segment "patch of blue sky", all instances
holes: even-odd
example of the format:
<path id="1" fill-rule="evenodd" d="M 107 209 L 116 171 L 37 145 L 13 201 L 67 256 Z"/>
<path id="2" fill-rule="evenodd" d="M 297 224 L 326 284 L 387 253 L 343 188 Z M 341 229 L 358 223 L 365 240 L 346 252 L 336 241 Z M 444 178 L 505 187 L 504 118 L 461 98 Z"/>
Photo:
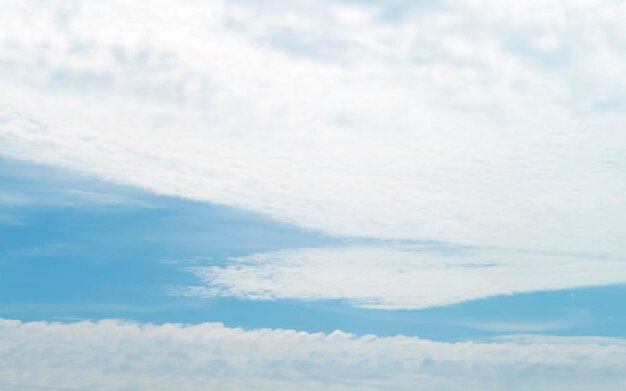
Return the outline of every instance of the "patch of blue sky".
<path id="1" fill-rule="evenodd" d="M 5 160 L 1 162 L 0 182 L 5 201 L 0 203 L 0 215 L 7 216 L 7 223 L 0 223 L 0 269 L 0 305 L 4 310 L 26 304 L 26 308 L 86 308 L 88 312 L 100 308 L 137 308 L 140 312 L 166 304 L 170 299 L 166 294 L 166 287 L 194 282 L 194 278 L 175 263 L 198 257 L 220 259 L 248 254 L 257 251 L 268 251 L 297 246 L 318 246 L 337 241 L 316 233 L 303 231 L 226 207 L 209 205 L 173 198 L 155 196 L 137 190 L 86 178 L 58 170 Z"/>
<path id="2" fill-rule="evenodd" d="M 345 241 L 272 221 L 256 215 L 226 207 L 161 196 L 64 171 L 11 160 L 0 160 L 0 227 L 0 317 L 24 320 L 54 320 L 120 318 L 159 323 L 172 322 L 195 323 L 211 321 L 222 322 L 228 326 L 250 328 L 290 328 L 313 332 L 330 332 L 337 329 L 358 334 L 397 335 L 415 335 L 433 340 L 452 341 L 521 333 L 536 333 L 554 335 L 588 335 L 626 337 L 626 286 L 615 286 L 503 296 L 424 310 L 385 311 L 351 307 L 346 303 L 330 301 L 305 302 L 292 300 L 272 301 L 248 301 L 231 298 L 200 298 L 168 295 L 170 288 L 197 284 L 196 278 L 181 266 L 196 262 L 219 262 L 231 257 L 289 248 L 337 245 Z"/>

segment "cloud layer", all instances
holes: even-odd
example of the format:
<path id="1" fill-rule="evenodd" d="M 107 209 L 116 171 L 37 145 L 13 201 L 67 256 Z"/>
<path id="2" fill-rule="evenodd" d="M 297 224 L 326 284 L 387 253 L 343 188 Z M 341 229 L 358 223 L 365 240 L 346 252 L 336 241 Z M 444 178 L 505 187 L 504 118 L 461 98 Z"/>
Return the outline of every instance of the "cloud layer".
<path id="1" fill-rule="evenodd" d="M 331 248 L 308 248 L 257 254 L 233 259 L 224 266 L 195 267 L 188 269 L 200 278 L 204 284 L 179 290 L 179 294 L 204 297 L 227 296 L 257 300 L 295 299 L 304 300 L 343 300 L 362 307 L 385 309 L 415 309 L 452 304 L 490 296 L 611 284 L 626 284 L 626 262 L 613 259 L 597 259 L 590 263 L 586 257 L 489 250 L 474 250 L 453 251 L 434 248 L 403 245 L 405 246 L 362 246 Z"/>
<path id="2" fill-rule="evenodd" d="M 142 325 L 111 320 L 65 324 L 0 320 L 0 388 L 9 391 L 28 389 L 74 390 L 120 390 L 139 389 L 162 390 L 270 390 L 283 389 L 322 390 L 398 390 L 433 389 L 440 390 L 532 390 L 569 391 L 599 389 L 606 391 L 621 390 L 626 386 L 626 344 L 622 339 L 584 338 L 512 338 L 490 343 L 481 342 L 441 343 L 409 337 L 358 337 L 340 332 L 329 334 L 312 334 L 290 330 L 241 330 L 210 323 L 188 326 L 178 324 Z"/>
<path id="3" fill-rule="evenodd" d="M 191 269 L 204 284 L 182 290 L 183 294 L 261 299 L 344 300 L 359 306 L 386 309 L 425 308 L 495 295 L 626 282 L 626 40 L 626 2 L 607 0 L 501 2 L 496 0 L 355 2 L 342 0 L 249 2 L 241 0 L 127 2 L 0 0 L 0 155 L 59 166 L 151 191 L 245 209 L 287 223 L 341 237 L 374 239 L 366 243 L 437 243 L 437 249 L 410 244 L 288 250 L 232 259 L 224 265 Z M 527 337 L 478 342 L 440 343 L 416 338 L 313 334 L 288 330 L 240 330 L 209 323 L 196 325 L 142 325 L 112 320 L 64 324 L 0 320 L 0 389 L 82 390 L 369 390 L 624 390 L 626 386 L 626 343 L 620 339 L 582 339 Z M 68 193 L 71 200 L 112 205 L 130 201 L 107 194 Z M 3 188 L 0 203 L 27 203 Z M 484 326 L 507 330 L 509 325 L 496 323 Z M 18 224 L 11 216 L 0 216 L 1 221 Z"/>
<path id="4" fill-rule="evenodd" d="M 243 208 L 298 225 L 344 236 L 440 241 L 469 245 L 583 253 L 594 256 L 626 256 L 622 232 L 626 231 L 625 93 L 626 45 L 623 41 L 626 6 L 622 1 L 592 1 L 503 3 L 496 1 L 435 2 L 420 7 L 403 2 L 356 3 L 343 1 L 277 2 L 261 7 L 248 2 L 190 1 L 179 3 L 78 2 L 46 3 L 5 0 L 0 22 L 0 154 L 68 167 L 154 191 Z"/>

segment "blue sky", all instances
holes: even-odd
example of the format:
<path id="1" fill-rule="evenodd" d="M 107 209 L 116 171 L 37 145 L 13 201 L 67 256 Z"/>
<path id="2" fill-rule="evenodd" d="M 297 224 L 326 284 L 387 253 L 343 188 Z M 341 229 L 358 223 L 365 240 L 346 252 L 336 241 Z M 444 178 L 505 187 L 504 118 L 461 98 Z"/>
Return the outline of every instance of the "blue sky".
<path id="1" fill-rule="evenodd" d="M 470 390 L 621 391 L 626 389 L 626 100 L 626 3 L 609 0 L 515 2 L 490 0 L 270 1 L 71 1 L 0 0 L 0 249 L 0 387 L 4 390 L 236 390 Z"/>
<path id="2" fill-rule="evenodd" d="M 337 300 L 316 301 L 278 300 L 249 301 L 232 298 L 196 298 L 177 295 L 172 289 L 198 284 L 197 278 L 185 269 L 191 265 L 218 265 L 228 263 L 228 258 L 294 247 L 335 246 L 359 240 L 333 238 L 324 234 L 274 222 L 260 216 L 226 207 L 154 195 L 137 189 L 116 185 L 68 171 L 6 159 L 2 161 L 3 202 L 0 213 L 7 218 L 1 227 L 3 236 L 0 310 L 2 317 L 29 321 L 46 319 L 57 320 L 122 318 L 155 323 L 178 322 L 190 323 L 222 322 L 231 327 L 258 328 L 290 328 L 311 332 L 331 332 L 337 329 L 358 334 L 394 335 L 402 334 L 442 341 L 454 341 L 522 332 L 556 335 L 589 335 L 625 338 L 626 315 L 623 299 L 625 286 L 612 286 L 496 297 L 429 309 L 384 311 L 358 308 Z"/>

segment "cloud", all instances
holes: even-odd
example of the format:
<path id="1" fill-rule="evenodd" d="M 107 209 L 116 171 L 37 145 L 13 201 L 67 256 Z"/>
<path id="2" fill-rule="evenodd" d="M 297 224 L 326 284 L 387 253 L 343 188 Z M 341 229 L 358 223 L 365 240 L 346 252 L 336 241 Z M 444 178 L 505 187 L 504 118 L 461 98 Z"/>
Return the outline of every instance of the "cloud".
<path id="1" fill-rule="evenodd" d="M 337 331 L 331 334 L 317 334 L 277 329 L 246 330 L 229 328 L 215 322 L 193 325 L 167 324 L 161 325 L 139 324 L 110 320 L 97 322 L 53 323 L 0 320 L 0 369 L 1 387 L 8 391 L 21 389 L 160 390 L 268 390 L 296 388 L 306 390 L 413 390 L 417 388 L 443 390 L 586 390 L 590 389 L 621 390 L 626 383 L 626 344 L 621 339 L 579 339 L 574 338 L 535 340 L 522 338 L 518 341 L 443 343 L 408 337 L 355 336 Z"/>
<path id="2" fill-rule="evenodd" d="M 58 192 L 59 196 L 66 196 L 66 203 L 73 206 L 93 205 L 108 206 L 127 206 L 148 208 L 154 206 L 147 202 L 141 201 L 133 197 L 121 194 L 89 191 L 74 189 L 63 189 Z M 60 200 L 56 203 L 62 205 Z"/>
<path id="3" fill-rule="evenodd" d="M 623 157 L 626 51 L 618 38 L 624 30 L 625 4 L 611 1 L 511 4 L 494 1 L 440 2 L 392 16 L 404 2 L 357 3 L 340 1 L 294 3 L 278 1 L 264 8 L 249 2 L 153 2 L 149 6 L 124 2 L 65 2 L 42 7 L 36 2 L 8 1 L 1 16 L 0 139 L 3 155 L 74 168 L 112 180 L 164 193 L 243 208 L 297 225 L 338 235 L 413 240 L 427 239 L 453 243 L 593 254 L 626 255 L 622 234 L 626 229 L 626 164 Z"/>
<path id="4" fill-rule="evenodd" d="M 149 203 L 140 201 L 133 197 L 121 194 L 97 192 L 73 189 L 53 189 L 47 188 L 43 191 L 38 189 L 25 189 L 17 187 L 10 192 L 4 191 L 0 192 L 0 207 L 24 207 L 36 205 L 39 206 L 64 207 L 110 206 L 152 207 Z"/>
<path id="5" fill-rule="evenodd" d="M 20 217 L 8 214 L 4 214 L 0 213 L 0 225 L 4 225 L 19 226 L 25 225 L 25 223 Z"/>
<path id="6" fill-rule="evenodd" d="M 454 252 L 423 246 L 399 245 L 395 246 L 360 246 L 328 248 L 307 248 L 256 254 L 232 259 L 225 266 L 204 266 L 187 268 L 205 284 L 174 291 L 178 294 L 204 297 L 227 296 L 256 300 L 296 299 L 301 300 L 343 300 L 362 307 L 385 309 L 415 309 L 452 304 L 497 295 L 626 283 L 626 262 L 613 259 L 595 259 L 592 263 L 585 257 L 566 255 L 551 255 L 522 252 L 507 252 L 499 250 L 467 250 Z"/>
<path id="7" fill-rule="evenodd" d="M 133 188 L 112 185 L 85 175 L 81 175 L 75 171 L 69 171 L 25 163 L 21 161 L 8 160 L 0 160 L 0 180 L 4 185 L 0 193 L 0 208 L 11 209 L 26 209 L 30 207 L 56 207 L 60 208 L 113 207 L 155 208 L 156 206 L 141 198 L 151 198 Z"/>
<path id="8" fill-rule="evenodd" d="M 15 192 L 0 191 L 0 206 L 17 206 L 32 204 L 32 200 L 23 194 L 19 194 Z"/>

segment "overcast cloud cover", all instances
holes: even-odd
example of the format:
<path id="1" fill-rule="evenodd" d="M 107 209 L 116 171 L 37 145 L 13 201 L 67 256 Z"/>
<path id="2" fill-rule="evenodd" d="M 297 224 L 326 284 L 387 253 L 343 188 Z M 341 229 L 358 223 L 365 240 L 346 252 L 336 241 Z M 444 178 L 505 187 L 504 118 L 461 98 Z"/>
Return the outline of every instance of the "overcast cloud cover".
<path id="1" fill-rule="evenodd" d="M 152 192 L 256 212 L 273 220 L 345 240 L 346 246 L 281 250 L 234 257 L 221 264 L 188 268 L 198 279 L 198 285 L 172 288 L 169 295 L 267 300 L 341 300 L 357 306 L 380 309 L 418 309 L 507 294 L 626 283 L 626 2 L 617 0 L 447 1 L 225 1 L 0 1 L 0 156 L 61 167 Z M 281 330 L 245 331 L 208 324 L 193 326 L 143 326 L 116 322 L 67 324 L 5 322 L 0 322 L 0 388 L 18 389 L 20 384 L 75 389 L 175 389 L 251 389 L 332 389 L 414 389 L 417 383 L 426 389 L 527 390 L 623 390 L 626 359 L 622 339 L 588 344 L 536 341 L 455 345 L 415 339 L 311 335 Z M 17 202 L 8 191 L 0 193 L 0 202 Z M 7 215 L 0 222 L 18 224 Z"/>

